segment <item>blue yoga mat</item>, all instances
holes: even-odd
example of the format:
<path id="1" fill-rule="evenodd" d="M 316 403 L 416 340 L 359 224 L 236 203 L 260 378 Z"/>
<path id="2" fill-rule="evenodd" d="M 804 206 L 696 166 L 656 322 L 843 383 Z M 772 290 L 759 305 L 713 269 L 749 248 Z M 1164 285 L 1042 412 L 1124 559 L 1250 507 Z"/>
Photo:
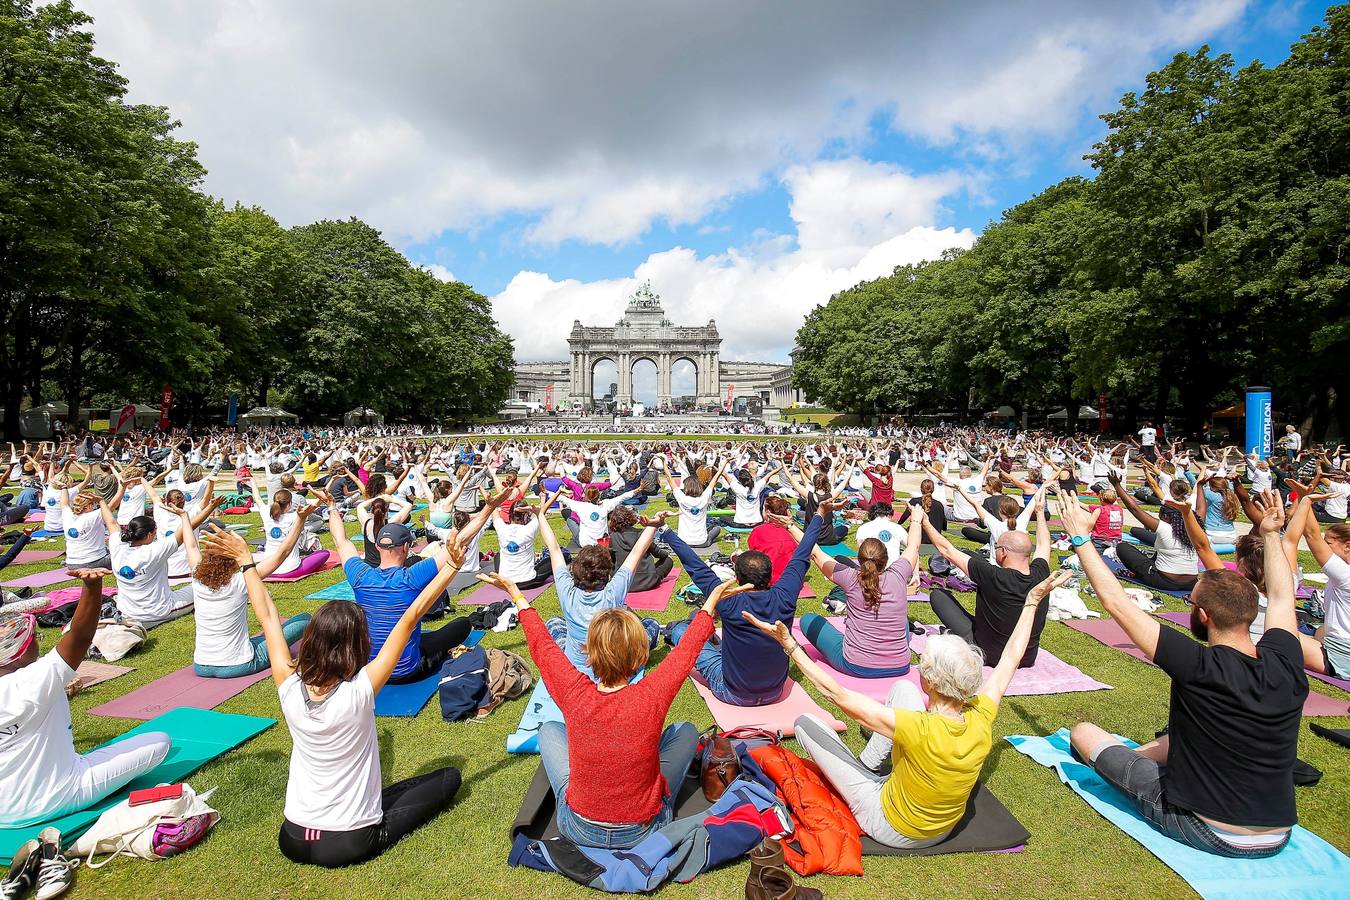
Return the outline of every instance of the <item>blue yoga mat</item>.
<path id="1" fill-rule="evenodd" d="M 1061 729 L 1048 737 L 1010 736 L 1005 739 L 1019 751 L 1045 767 L 1055 769 L 1061 780 L 1099 813 L 1180 875 L 1199 895 L 1210 900 L 1253 897 L 1316 900 L 1346 897 L 1350 886 L 1350 858 L 1308 830 L 1296 825 L 1288 845 L 1274 857 L 1252 860 L 1224 858 L 1191 848 L 1161 834 L 1136 812 L 1130 800 L 1103 779 L 1089 766 L 1076 762 L 1069 753 L 1068 729 Z"/>
<path id="2" fill-rule="evenodd" d="M 549 694 L 542 678 L 537 681 L 529 698 L 519 726 L 506 740 L 506 748 L 508 752 L 521 754 L 538 753 L 538 729 L 547 721 L 563 722 L 563 716 L 561 711 Z"/>
<path id="3" fill-rule="evenodd" d="M 117 804 L 132 791 L 167 783 L 172 784 L 183 780 L 208 762 L 250 739 L 275 724 L 275 719 L 180 707 L 141 724 L 101 746 L 105 746 L 145 732 L 166 732 L 173 743 L 168 755 L 160 765 L 109 796 L 85 809 L 45 822 L 14 828 L 0 828 L 0 861 L 7 865 L 16 849 L 49 825 L 60 829 L 64 843 L 72 842 L 92 825 L 105 810 Z"/>
<path id="4" fill-rule="evenodd" d="M 440 672 L 436 671 L 422 680 L 406 684 L 386 684 L 376 696 L 374 707 L 375 715 L 381 717 L 416 717 L 439 688 Z M 466 647 L 474 647 L 482 638 L 485 632 L 475 629 L 464 642 Z"/>
<path id="5" fill-rule="evenodd" d="M 853 548 L 841 543 L 835 545 L 818 547 L 821 551 L 833 557 L 845 556 L 852 557 L 857 555 L 857 551 Z"/>
<path id="6" fill-rule="evenodd" d="M 354 592 L 349 582 L 345 579 L 306 596 L 306 599 L 326 601 L 331 600 L 355 600 Z"/>

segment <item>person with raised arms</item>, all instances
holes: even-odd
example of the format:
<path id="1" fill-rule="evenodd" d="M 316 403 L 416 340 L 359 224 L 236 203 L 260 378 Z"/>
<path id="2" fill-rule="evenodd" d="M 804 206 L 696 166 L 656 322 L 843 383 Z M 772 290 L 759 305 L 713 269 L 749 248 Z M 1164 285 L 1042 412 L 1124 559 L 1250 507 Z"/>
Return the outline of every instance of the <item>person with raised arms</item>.
<path id="1" fill-rule="evenodd" d="M 497 574 L 479 576 L 506 591 L 518 610 L 531 655 L 552 698 L 563 712 L 563 722 L 544 722 L 538 733 L 540 757 L 556 797 L 558 832 L 577 845 L 617 849 L 630 848 L 672 821 L 679 791 L 696 753 L 699 732 L 690 721 L 664 725 L 671 706 L 701 647 L 713 635 L 713 617 L 720 603 L 753 588 L 728 581 L 711 589 L 702 608 L 695 613 L 689 629 L 689 641 L 671 651 L 661 663 L 634 681 L 649 661 L 649 642 L 638 617 L 627 609 L 608 607 L 591 620 L 585 641 L 586 669 L 595 675 L 589 679 L 556 644 L 539 614 L 514 584 Z"/>
<path id="2" fill-rule="evenodd" d="M 217 530 L 202 540 L 206 554 L 232 556 L 243 573 L 250 603 L 266 638 L 269 663 L 293 746 L 291 753 L 283 820 L 278 838 L 279 850 L 292 862 L 329 867 L 347 866 L 374 858 L 448 808 L 461 785 L 461 772 L 446 766 L 382 788 L 379 741 L 374 720 L 374 699 L 391 679 L 422 618 L 458 571 L 464 549 L 456 542 L 445 549 L 446 561 L 405 608 L 378 648 L 373 647 L 363 608 L 353 601 L 333 600 L 321 605 L 305 629 L 296 656 L 292 656 L 284 627 L 246 543 L 239 536 Z"/>
<path id="3" fill-rule="evenodd" d="M 1102 727 L 1082 721 L 1070 730 L 1074 753 L 1125 795 L 1151 826 L 1174 840 L 1204 852 L 1231 858 L 1264 858 L 1282 851 L 1297 820 L 1293 775 L 1303 705 L 1309 691 L 1294 606 L 1294 587 L 1279 534 L 1285 522 L 1283 505 L 1275 494 L 1266 494 L 1261 525 L 1268 604 L 1263 637 L 1253 645 L 1249 631 L 1259 608 L 1257 586 L 1236 572 L 1212 569 L 1199 576 L 1191 593 L 1191 629 L 1199 643 L 1142 611 L 1132 602 L 1090 541 L 1091 517 L 1073 496 L 1060 511 L 1083 569 L 1102 604 L 1140 650 L 1172 679 L 1167 734 L 1138 748 L 1128 747 Z"/>
<path id="4" fill-rule="evenodd" d="M 1011 635 L 987 681 L 981 685 L 985 657 L 978 648 L 953 635 L 930 636 L 919 665 L 920 687 L 901 679 L 890 692 L 886 704 L 841 686 L 830 673 L 806 654 L 783 622 L 764 622 L 745 610 L 744 619 L 779 646 L 785 656 L 830 701 L 872 733 L 861 758 L 855 757 L 832 728 L 810 713 L 797 718 L 794 728 L 797 741 L 847 804 L 864 833 L 885 846 L 910 849 L 930 847 L 944 840 L 961 819 L 993 742 L 992 727 L 1002 699 L 1028 647 L 1038 618 L 1043 620 L 1044 600 L 1055 587 L 1066 582 L 1071 574 L 1062 569 L 1038 582 L 1025 596 Z M 888 756 L 893 764 L 888 775 L 881 774 Z"/>
<path id="5" fill-rule="evenodd" d="M 103 601 L 102 586 L 109 569 L 70 569 L 67 574 L 82 581 L 80 597 L 69 625 L 50 652 L 39 656 L 36 618 L 28 613 L 0 620 L 0 785 L 0 828 L 14 828 L 53 820 L 84 809 L 105 798 L 163 762 L 171 748 L 171 737 L 163 732 L 143 732 L 79 755 L 74 748 L 70 706 L 66 690 L 87 654 L 97 628 Z M 37 886 L 44 896 L 55 896 L 71 884 L 70 864 L 61 853 L 60 834 L 53 826 L 13 851 L 14 863 L 0 888 L 4 897 L 18 897 L 27 886 Z"/>

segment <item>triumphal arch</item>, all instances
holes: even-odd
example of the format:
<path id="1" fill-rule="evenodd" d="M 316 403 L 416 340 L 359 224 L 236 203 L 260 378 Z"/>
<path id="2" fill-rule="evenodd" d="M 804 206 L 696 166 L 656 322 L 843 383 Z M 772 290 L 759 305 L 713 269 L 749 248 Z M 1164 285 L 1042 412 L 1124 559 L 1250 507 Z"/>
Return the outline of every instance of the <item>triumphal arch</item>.
<path id="1" fill-rule="evenodd" d="M 657 402 L 660 407 L 670 406 L 672 401 L 672 368 L 685 359 L 694 366 L 696 402 L 699 406 L 719 404 L 721 338 L 714 319 L 703 326 L 677 326 L 667 319 L 659 297 L 645 284 L 630 299 L 623 317 L 612 327 L 585 326 L 577 319 L 568 337 L 570 356 L 570 402 L 575 407 L 587 407 L 596 395 L 594 381 L 596 365 L 608 359 L 617 368 L 617 389 L 613 398 L 620 409 L 633 406 L 633 367 L 646 359 L 655 365 L 657 374 Z"/>

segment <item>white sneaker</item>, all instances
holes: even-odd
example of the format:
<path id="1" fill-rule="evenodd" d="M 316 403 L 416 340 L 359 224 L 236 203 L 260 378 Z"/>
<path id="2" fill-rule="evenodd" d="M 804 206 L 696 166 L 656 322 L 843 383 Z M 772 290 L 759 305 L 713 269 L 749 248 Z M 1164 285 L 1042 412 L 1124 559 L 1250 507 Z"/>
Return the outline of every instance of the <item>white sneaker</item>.
<path id="1" fill-rule="evenodd" d="M 69 861 L 61 851 L 61 832 L 54 827 L 47 827 L 39 834 L 40 846 L 35 896 L 36 900 L 48 900 L 64 893 L 73 883 L 73 869 L 79 865 L 79 860 Z"/>

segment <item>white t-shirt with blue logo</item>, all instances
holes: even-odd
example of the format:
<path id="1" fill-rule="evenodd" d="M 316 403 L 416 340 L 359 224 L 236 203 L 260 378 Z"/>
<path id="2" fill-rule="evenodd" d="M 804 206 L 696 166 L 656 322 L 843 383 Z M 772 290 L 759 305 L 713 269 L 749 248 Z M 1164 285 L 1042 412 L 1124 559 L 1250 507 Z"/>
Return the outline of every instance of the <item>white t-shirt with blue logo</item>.
<path id="1" fill-rule="evenodd" d="M 605 500 L 597 504 L 578 501 L 562 496 L 558 500 L 572 510 L 578 517 L 579 524 L 578 541 L 580 547 L 595 546 L 608 532 L 608 513 L 621 503 L 620 499 Z"/>
<path id="2" fill-rule="evenodd" d="M 113 540 L 109 549 L 118 590 L 115 601 L 123 616 L 132 620 L 153 623 L 166 617 L 174 610 L 176 604 L 168 578 L 169 560 L 177 546 L 176 540 L 159 538 L 143 546 L 133 546 L 120 540 Z"/>
<path id="3" fill-rule="evenodd" d="M 60 495 L 63 491 L 48 484 L 43 487 L 41 499 L 42 507 L 45 516 L 43 530 L 53 534 L 63 531 L 63 516 Z M 64 489 L 69 497 L 73 497 L 75 493 L 74 489 Z"/>
<path id="4" fill-rule="evenodd" d="M 282 546 L 286 537 L 296 525 L 297 515 L 293 512 L 284 512 L 280 518 L 275 520 L 271 518 L 269 508 L 263 507 L 260 511 L 264 534 L 266 540 L 262 553 L 254 558 L 266 558 L 274 553 Z M 287 556 L 276 570 L 276 574 L 285 574 L 299 567 L 301 561 L 300 544 L 298 540 Z"/>
<path id="5" fill-rule="evenodd" d="M 101 560 L 108 551 L 107 542 L 107 530 L 98 507 L 77 516 L 69 507 L 63 507 L 62 525 L 66 541 L 66 552 L 67 568 L 76 568 Z"/>
<path id="6" fill-rule="evenodd" d="M 127 525 L 134 518 L 145 514 L 145 505 L 147 494 L 144 483 L 138 483 L 124 490 L 121 503 L 118 508 L 116 518 L 119 525 Z"/>
<path id="7" fill-rule="evenodd" d="M 681 540 L 692 547 L 702 547 L 708 545 L 707 518 L 708 508 L 714 489 L 711 485 L 704 493 L 696 497 L 690 497 L 681 489 L 677 489 L 673 495 L 679 508 L 679 515 L 677 533 Z"/>
<path id="8" fill-rule="evenodd" d="M 856 539 L 859 545 L 867 538 L 875 538 L 883 543 L 887 550 L 888 566 L 900 558 L 907 543 L 907 532 L 904 527 L 883 516 L 866 522 L 859 526 L 856 533 Z"/>
<path id="9" fill-rule="evenodd" d="M 539 532 L 539 520 L 533 516 L 525 524 L 514 524 L 503 521 L 500 516 L 494 515 L 491 519 L 499 541 L 499 572 L 503 577 L 515 582 L 529 581 L 534 578 L 535 552 L 535 539 Z"/>

